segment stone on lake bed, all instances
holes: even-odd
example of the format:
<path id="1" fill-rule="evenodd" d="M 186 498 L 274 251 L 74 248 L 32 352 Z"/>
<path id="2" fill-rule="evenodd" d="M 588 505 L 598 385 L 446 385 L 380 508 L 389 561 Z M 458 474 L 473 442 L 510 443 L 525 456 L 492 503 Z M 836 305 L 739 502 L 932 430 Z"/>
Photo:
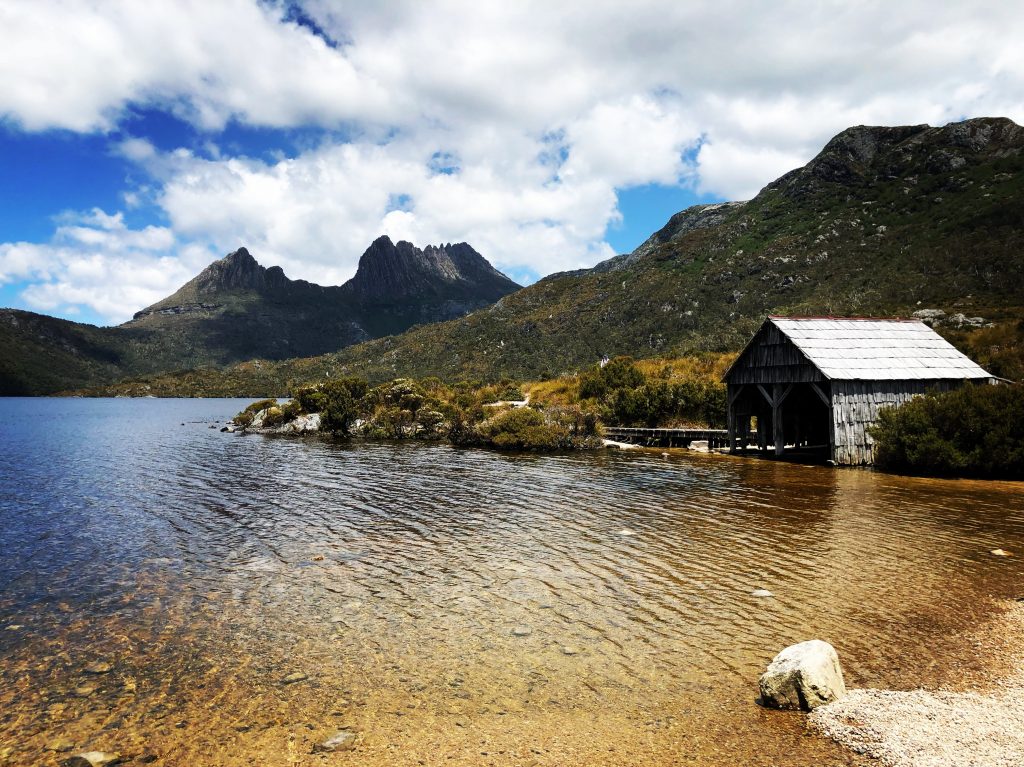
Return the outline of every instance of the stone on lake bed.
<path id="1" fill-rule="evenodd" d="M 308 679 L 308 675 L 303 672 L 294 672 L 289 674 L 282 679 L 282 684 L 292 684 L 304 681 Z"/>
<path id="2" fill-rule="evenodd" d="M 84 698 L 91 696 L 95 692 L 97 688 L 92 685 L 82 685 L 75 688 L 73 692 L 75 696 Z"/>
<path id="3" fill-rule="evenodd" d="M 811 640 L 787 647 L 775 657 L 759 680 L 762 703 L 771 708 L 810 710 L 837 700 L 845 695 L 846 689 L 837 653 L 832 645 L 820 640 Z"/>
<path id="4" fill-rule="evenodd" d="M 113 753 L 94 751 L 90 751 L 73 756 L 63 762 L 64 767 L 106 767 L 120 763 L 123 759 L 119 754 Z"/>
<path id="5" fill-rule="evenodd" d="M 532 634 L 532 629 L 528 626 L 522 625 L 518 625 L 513 628 L 511 632 L 513 636 L 522 637 L 528 636 Z"/>
<path id="6" fill-rule="evenodd" d="M 751 592 L 751 596 L 762 598 L 769 598 L 775 596 L 772 592 L 766 589 L 756 589 Z"/>
<path id="7" fill-rule="evenodd" d="M 573 656 L 579 654 L 579 648 L 571 645 L 566 645 L 562 647 L 562 653 L 568 656 Z"/>
<path id="8" fill-rule="evenodd" d="M 113 667 L 109 662 L 99 662 L 91 663 L 85 667 L 85 671 L 90 674 L 100 675 L 105 674 L 111 671 Z"/>
<path id="9" fill-rule="evenodd" d="M 317 744 L 313 748 L 313 753 L 331 752 L 351 749 L 355 746 L 356 733 L 349 729 L 341 729 L 329 738 Z"/>
<path id="10" fill-rule="evenodd" d="M 990 554 L 1001 557 L 1006 557 L 1013 555 L 1009 552 L 1000 548 L 990 550 Z"/>
<path id="11" fill-rule="evenodd" d="M 59 738 L 53 741 L 52 741 L 45 746 L 45 750 L 61 753 L 73 750 L 75 746 L 74 742 L 63 738 Z"/>

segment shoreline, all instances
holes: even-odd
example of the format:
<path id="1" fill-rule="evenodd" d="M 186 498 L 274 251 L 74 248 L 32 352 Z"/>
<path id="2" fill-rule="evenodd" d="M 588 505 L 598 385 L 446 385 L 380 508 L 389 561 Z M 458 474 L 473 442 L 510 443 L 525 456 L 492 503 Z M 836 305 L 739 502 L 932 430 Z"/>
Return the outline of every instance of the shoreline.
<path id="1" fill-rule="evenodd" d="M 851 689 L 843 699 L 814 710 L 807 718 L 809 730 L 832 740 L 887 767 L 938 767 L 955 764 L 959 767 L 1010 767 L 1024 763 L 1024 603 L 1017 601 L 999 601 L 1000 612 L 972 633 L 960 637 L 946 673 L 948 682 L 934 689 Z"/>

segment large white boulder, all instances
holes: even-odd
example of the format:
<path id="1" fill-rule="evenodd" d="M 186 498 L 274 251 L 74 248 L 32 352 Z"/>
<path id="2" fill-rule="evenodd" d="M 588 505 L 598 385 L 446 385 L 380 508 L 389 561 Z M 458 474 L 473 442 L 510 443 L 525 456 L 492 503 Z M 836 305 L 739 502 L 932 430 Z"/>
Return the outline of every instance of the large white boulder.
<path id="1" fill-rule="evenodd" d="M 810 710 L 837 700 L 846 694 L 846 689 L 837 653 L 832 644 L 819 640 L 810 640 L 786 648 L 775 657 L 759 680 L 762 703 L 772 708 Z"/>

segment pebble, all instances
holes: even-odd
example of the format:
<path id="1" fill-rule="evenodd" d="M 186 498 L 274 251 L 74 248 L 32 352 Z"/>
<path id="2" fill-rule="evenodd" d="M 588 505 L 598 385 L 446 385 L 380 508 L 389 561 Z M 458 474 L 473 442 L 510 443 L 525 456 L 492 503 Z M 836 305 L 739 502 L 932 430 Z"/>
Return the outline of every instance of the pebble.
<path id="1" fill-rule="evenodd" d="M 528 636 L 532 634 L 532 629 L 528 626 L 520 625 L 513 628 L 512 635 L 519 637 L 523 637 Z"/>
<path id="2" fill-rule="evenodd" d="M 1013 555 L 1009 552 L 1000 548 L 998 548 L 990 551 L 991 554 L 995 556 L 1004 557 L 1012 556 Z"/>
<path id="3" fill-rule="evenodd" d="M 82 685 L 74 689 L 74 694 L 79 697 L 88 697 L 96 691 L 96 687 L 92 685 Z"/>
<path id="4" fill-rule="evenodd" d="M 113 667 L 109 662 L 95 662 L 85 666 L 85 671 L 90 674 L 100 675 L 105 674 L 111 671 Z"/>
<path id="5" fill-rule="evenodd" d="M 349 729 L 342 729 L 329 738 L 315 745 L 313 749 L 314 753 L 330 752 L 346 750 L 354 748 L 356 736 L 355 732 Z"/>
<path id="6" fill-rule="evenodd" d="M 117 764 L 122 761 L 121 755 L 114 753 L 91 751 L 75 755 L 64 762 L 64 767 L 106 767 Z"/>
<path id="7" fill-rule="evenodd" d="M 775 596 L 772 592 L 766 589 L 756 589 L 751 592 L 751 596 L 762 598 L 769 598 Z"/>
<path id="8" fill-rule="evenodd" d="M 73 750 L 75 746 L 73 742 L 69 740 L 61 738 L 58 738 L 45 746 L 45 750 L 57 752 L 59 753 Z"/>
<path id="9" fill-rule="evenodd" d="M 571 656 L 579 654 L 579 649 L 575 647 L 570 645 L 562 646 L 562 651 L 564 655 Z"/>
<path id="10" fill-rule="evenodd" d="M 292 684 L 303 681 L 308 680 L 308 675 L 303 672 L 293 672 L 282 679 L 282 684 Z"/>
<path id="11" fill-rule="evenodd" d="M 637 534 L 633 531 L 628 529 L 623 529 L 619 531 L 618 530 L 618 534 L 622 536 L 633 536 Z"/>

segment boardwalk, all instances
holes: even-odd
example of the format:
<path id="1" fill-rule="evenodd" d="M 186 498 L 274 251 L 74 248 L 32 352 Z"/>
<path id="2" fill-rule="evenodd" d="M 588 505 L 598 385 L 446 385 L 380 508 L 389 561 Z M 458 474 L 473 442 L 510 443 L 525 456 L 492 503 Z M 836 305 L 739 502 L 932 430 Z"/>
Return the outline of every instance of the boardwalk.
<path id="1" fill-rule="evenodd" d="M 651 447 L 689 447 L 692 442 L 707 440 L 709 448 L 728 447 L 728 431 L 718 429 L 686 429 L 611 427 L 605 426 L 604 431 L 605 437 L 612 440 Z"/>

